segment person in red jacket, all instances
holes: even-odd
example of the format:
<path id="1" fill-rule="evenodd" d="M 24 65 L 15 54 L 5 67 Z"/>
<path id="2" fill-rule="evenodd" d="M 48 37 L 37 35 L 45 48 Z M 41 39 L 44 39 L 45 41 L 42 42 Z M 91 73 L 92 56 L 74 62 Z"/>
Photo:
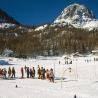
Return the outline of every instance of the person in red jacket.
<path id="1" fill-rule="evenodd" d="M 24 70 L 22 66 L 21 69 L 21 78 L 24 78 Z"/>

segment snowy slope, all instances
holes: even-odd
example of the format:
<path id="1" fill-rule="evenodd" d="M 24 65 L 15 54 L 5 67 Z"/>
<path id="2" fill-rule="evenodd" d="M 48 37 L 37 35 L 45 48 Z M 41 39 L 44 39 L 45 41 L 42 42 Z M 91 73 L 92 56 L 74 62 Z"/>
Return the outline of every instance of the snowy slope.
<path id="1" fill-rule="evenodd" d="M 38 26 L 40 27 L 35 28 L 35 31 L 39 31 L 44 29 L 49 25 L 45 24 L 47 25 Z"/>
<path id="2" fill-rule="evenodd" d="M 94 15 L 93 15 L 92 11 L 89 10 L 86 6 L 78 4 L 75 3 L 75 4 L 70 5 L 63 10 L 62 12 L 57 18 L 54 22 L 54 25 L 64 25 L 69 24 L 75 27 L 76 28 L 80 28 L 91 29 L 89 30 L 96 28 L 94 29 L 98 29 L 98 20 L 96 19 L 94 19 Z"/>
<path id="3" fill-rule="evenodd" d="M 82 27 L 85 29 L 93 30 L 94 29 L 98 29 L 98 20 L 95 20 L 88 22 Z"/>
<path id="4" fill-rule="evenodd" d="M 0 80 L 0 98 L 33 98 L 31 97 L 36 98 L 74 98 L 75 93 L 77 96 L 77 98 L 98 98 L 98 82 L 97 84 L 98 76 L 98 61 L 94 61 L 94 58 L 96 57 L 90 56 L 88 57 L 83 57 L 75 58 L 71 58 L 73 62 L 72 64 L 64 64 L 64 59 L 61 57 L 42 57 L 35 59 L 29 59 L 23 60 L 25 59 L 9 58 L 5 58 L 1 57 L 0 59 L 5 60 L 6 60 L 13 65 L 5 66 L 0 66 L 0 68 L 5 68 L 6 66 L 7 70 L 9 66 L 13 67 L 14 66 L 16 70 L 17 73 L 16 74 L 17 77 L 21 77 L 20 70 L 21 66 L 29 66 L 31 69 L 33 65 L 37 71 L 37 65 L 44 66 L 42 67 L 48 68 L 52 68 L 55 70 L 55 74 L 56 78 L 55 83 L 51 83 L 47 80 L 31 79 L 24 79 L 6 80 Z M 69 70 L 65 70 L 69 68 L 70 67 L 72 68 L 72 72 L 69 72 Z M 61 77 L 63 77 L 66 79 L 62 80 L 61 81 Z M 18 88 L 15 88 L 16 83 L 18 86 Z M 61 63 L 61 64 L 58 63 L 60 59 Z M 26 73 L 25 76 L 26 78 Z M 37 78 L 37 73 L 36 76 Z M 58 77 L 60 78 L 57 78 Z"/>

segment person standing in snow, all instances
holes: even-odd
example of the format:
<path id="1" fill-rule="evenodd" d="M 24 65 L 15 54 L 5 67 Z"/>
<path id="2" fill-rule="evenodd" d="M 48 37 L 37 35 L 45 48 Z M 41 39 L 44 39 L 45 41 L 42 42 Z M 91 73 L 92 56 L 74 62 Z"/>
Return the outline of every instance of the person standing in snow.
<path id="1" fill-rule="evenodd" d="M 14 77 L 15 79 L 15 75 L 16 73 L 14 66 L 12 69 L 12 79 Z"/>
<path id="2" fill-rule="evenodd" d="M 29 78 L 30 70 L 29 72 L 29 67 L 27 67 L 27 78 Z"/>
<path id="3" fill-rule="evenodd" d="M 35 78 L 35 68 L 33 67 L 32 73 L 32 77 Z"/>
<path id="4" fill-rule="evenodd" d="M 24 78 L 24 70 L 22 66 L 21 69 L 21 78 Z"/>
<path id="5" fill-rule="evenodd" d="M 0 76 L 2 76 L 2 69 L 0 67 Z"/>
<path id="6" fill-rule="evenodd" d="M 43 67 L 41 67 L 41 79 L 43 79 L 44 74 Z"/>
<path id="7" fill-rule="evenodd" d="M 59 63 L 60 65 L 60 60 Z"/>
<path id="8" fill-rule="evenodd" d="M 54 84 L 54 73 L 52 68 L 51 67 L 49 74 L 50 82 L 53 82 Z"/>
<path id="9" fill-rule="evenodd" d="M 38 75 L 38 79 L 42 78 L 41 77 L 41 70 L 39 64 L 38 67 L 38 72 L 37 70 Z"/>
<path id="10" fill-rule="evenodd" d="M 25 68 L 25 74 L 27 72 L 27 68 L 25 64 L 24 70 Z"/>
<path id="11" fill-rule="evenodd" d="M 11 69 L 9 66 L 8 71 L 8 78 L 12 77 L 11 76 L 11 72 L 12 74 Z"/>
<path id="12" fill-rule="evenodd" d="M 43 69 L 43 79 L 45 79 L 45 75 L 46 71 L 44 67 Z"/>
<path id="13" fill-rule="evenodd" d="M 0 76 L 3 76 L 3 69 L 0 69 Z"/>
<path id="14" fill-rule="evenodd" d="M 47 68 L 46 73 L 46 79 L 49 80 L 49 70 Z"/>
<path id="15" fill-rule="evenodd" d="M 33 76 L 33 72 L 31 68 L 30 69 L 30 78 L 34 77 Z"/>
<path id="16" fill-rule="evenodd" d="M 7 77 L 6 76 L 7 72 L 5 68 L 3 70 L 3 78 L 6 79 Z"/>

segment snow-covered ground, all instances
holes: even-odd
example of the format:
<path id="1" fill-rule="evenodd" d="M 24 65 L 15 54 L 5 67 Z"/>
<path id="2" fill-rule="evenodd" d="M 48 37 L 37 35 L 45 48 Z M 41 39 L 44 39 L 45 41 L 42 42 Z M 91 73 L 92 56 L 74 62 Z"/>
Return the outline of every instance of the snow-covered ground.
<path id="1" fill-rule="evenodd" d="M 89 57 L 85 57 L 71 58 L 72 62 L 72 64 L 65 64 L 65 62 L 64 58 L 60 57 L 38 57 L 35 59 L 24 59 L 10 58 L 0 57 L 0 60 L 4 60 L 4 61 L 8 62 L 9 65 L 0 65 L 0 68 L 4 68 L 8 69 L 9 66 L 14 66 L 16 70 L 16 76 L 17 78 L 13 80 L 6 80 L 0 79 L 0 98 L 74 98 L 75 93 L 77 96 L 77 98 L 98 98 L 98 61 L 94 61 L 94 58 L 96 57 L 90 56 Z M 32 68 L 34 66 L 37 72 L 37 65 L 40 65 L 40 67 L 51 68 L 53 68 L 55 73 L 55 83 L 51 83 L 47 80 L 41 80 L 37 79 L 37 73 L 36 75 L 36 79 L 26 79 L 28 78 L 23 79 L 19 79 L 20 76 L 21 78 L 20 68 L 24 66 L 26 65 Z M 14 87 L 18 84 L 18 88 Z M 71 73 L 69 69 L 69 68 L 71 67 Z M 60 65 L 59 63 L 60 60 Z M 26 78 L 26 75 L 25 76 Z"/>

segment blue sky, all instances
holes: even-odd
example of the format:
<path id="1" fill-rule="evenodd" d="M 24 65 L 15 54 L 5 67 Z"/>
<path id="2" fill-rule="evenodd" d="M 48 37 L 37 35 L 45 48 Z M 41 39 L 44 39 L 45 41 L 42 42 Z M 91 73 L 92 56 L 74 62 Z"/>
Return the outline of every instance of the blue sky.
<path id="1" fill-rule="evenodd" d="M 46 23 L 50 23 L 53 22 L 53 21 L 61 12 L 65 7 L 73 3 L 77 3 L 86 5 L 89 9 L 91 9 L 96 17 L 97 19 L 98 17 L 98 0 L 1 0 L 0 3 L 0 8 L 6 11 L 9 15 L 13 16 L 16 20 L 23 24 L 34 25 L 42 24 Z"/>

